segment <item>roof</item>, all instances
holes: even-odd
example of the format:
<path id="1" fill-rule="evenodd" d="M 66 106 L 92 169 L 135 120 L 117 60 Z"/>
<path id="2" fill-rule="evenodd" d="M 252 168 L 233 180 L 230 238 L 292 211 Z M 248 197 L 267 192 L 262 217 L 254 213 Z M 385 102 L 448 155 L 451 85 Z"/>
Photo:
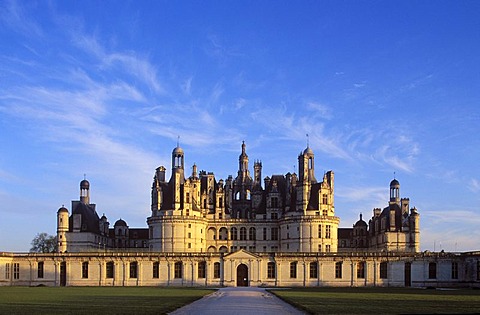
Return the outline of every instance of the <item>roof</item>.
<path id="1" fill-rule="evenodd" d="M 91 204 L 86 204 L 82 202 L 76 202 L 72 204 L 73 211 L 72 209 L 72 214 L 70 217 L 70 229 L 74 228 L 73 227 L 73 215 L 81 214 L 81 232 L 90 232 L 100 234 L 99 223 L 99 219 L 98 215 L 95 210 L 95 205 Z"/>

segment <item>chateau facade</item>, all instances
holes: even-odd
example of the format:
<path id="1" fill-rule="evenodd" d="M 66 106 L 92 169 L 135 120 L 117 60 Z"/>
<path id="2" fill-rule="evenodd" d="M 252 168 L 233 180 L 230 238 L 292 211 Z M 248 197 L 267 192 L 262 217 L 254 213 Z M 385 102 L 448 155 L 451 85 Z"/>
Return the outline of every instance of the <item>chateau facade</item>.
<path id="1" fill-rule="evenodd" d="M 171 175 L 167 182 L 166 167 L 161 166 L 156 169 L 151 190 L 151 214 L 147 219 L 148 228 L 130 228 L 124 220 L 118 219 L 111 229 L 106 215 L 98 216 L 95 204 L 90 203 L 90 183 L 85 179 L 80 182 L 80 199 L 72 202 L 71 211 L 62 206 L 57 212 L 57 228 L 58 254 L 28 254 L 0 253 L 0 285 L 81 285 L 138 286 L 142 285 L 239 286 L 480 286 L 480 253 L 453 254 L 420 252 L 420 217 L 416 207 L 410 208 L 409 198 L 400 198 L 400 183 L 395 178 L 390 182 L 388 204 L 384 209 L 376 208 L 367 224 L 362 217 L 350 228 L 339 228 L 340 218 L 336 216 L 334 202 L 334 172 L 324 172 L 321 182 L 315 178 L 315 153 L 308 147 L 298 155 L 298 174 L 290 173 L 262 178 L 262 162 L 254 161 L 253 178 L 250 174 L 246 145 L 242 142 L 237 175 L 217 180 L 212 172 L 199 171 L 194 163 L 190 177 L 185 177 L 185 153 L 178 145 L 173 149 Z"/>

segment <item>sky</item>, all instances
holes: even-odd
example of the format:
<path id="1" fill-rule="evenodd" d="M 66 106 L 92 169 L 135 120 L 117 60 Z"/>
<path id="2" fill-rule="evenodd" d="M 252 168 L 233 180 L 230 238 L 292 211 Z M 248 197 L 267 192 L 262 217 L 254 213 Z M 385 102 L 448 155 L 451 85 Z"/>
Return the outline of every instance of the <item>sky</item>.
<path id="1" fill-rule="evenodd" d="M 471 251 L 480 249 L 480 102 L 480 1 L 114 1 L 0 1 L 0 251 L 28 252 L 32 238 L 39 232 L 56 233 L 56 212 L 63 204 L 71 211 L 71 200 L 79 200 L 79 183 L 85 176 L 90 182 L 91 202 L 96 204 L 99 215 L 106 214 L 111 225 L 121 217 L 132 227 L 147 227 L 146 219 L 150 214 L 150 191 L 155 169 L 164 164 L 170 177 L 171 153 L 178 141 L 185 152 L 186 174 L 190 173 L 192 165 L 215 174 L 217 180 L 236 175 L 242 140 L 246 143 L 252 174 L 254 160 L 262 160 L 264 177 L 298 171 L 297 156 L 308 144 L 315 153 L 316 178 L 321 179 L 324 171 L 335 171 L 335 208 L 341 227 L 351 227 L 362 213 L 369 220 L 373 208 L 388 206 L 389 183 L 394 177 L 401 183 L 400 194 L 420 211 L 421 250 Z"/>

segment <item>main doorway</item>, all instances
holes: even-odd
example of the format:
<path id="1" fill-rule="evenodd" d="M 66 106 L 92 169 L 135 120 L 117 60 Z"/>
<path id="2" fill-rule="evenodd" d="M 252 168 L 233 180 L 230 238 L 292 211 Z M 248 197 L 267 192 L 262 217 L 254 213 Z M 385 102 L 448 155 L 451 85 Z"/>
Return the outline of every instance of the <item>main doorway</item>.
<path id="1" fill-rule="evenodd" d="M 241 286 L 244 287 L 248 286 L 248 267 L 244 264 L 240 264 L 237 268 L 237 286 Z"/>

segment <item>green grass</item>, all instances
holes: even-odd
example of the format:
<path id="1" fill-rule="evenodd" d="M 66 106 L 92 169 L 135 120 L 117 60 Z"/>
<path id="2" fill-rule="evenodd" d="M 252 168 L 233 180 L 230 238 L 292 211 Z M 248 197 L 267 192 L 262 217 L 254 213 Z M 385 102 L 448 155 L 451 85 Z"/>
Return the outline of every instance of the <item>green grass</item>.
<path id="1" fill-rule="evenodd" d="M 194 288 L 170 288 L 148 287 L 0 287 L 0 314 L 104 314 L 164 314 L 196 300 L 207 294 L 211 293 L 215 290 Z"/>
<path id="2" fill-rule="evenodd" d="M 465 314 L 480 313 L 480 290 L 465 289 L 459 290 L 437 290 L 402 288 L 291 288 L 293 289 L 278 290 L 272 289 L 271 292 L 288 302 L 312 314 L 427 314 L 444 314 L 461 313 Z"/>

